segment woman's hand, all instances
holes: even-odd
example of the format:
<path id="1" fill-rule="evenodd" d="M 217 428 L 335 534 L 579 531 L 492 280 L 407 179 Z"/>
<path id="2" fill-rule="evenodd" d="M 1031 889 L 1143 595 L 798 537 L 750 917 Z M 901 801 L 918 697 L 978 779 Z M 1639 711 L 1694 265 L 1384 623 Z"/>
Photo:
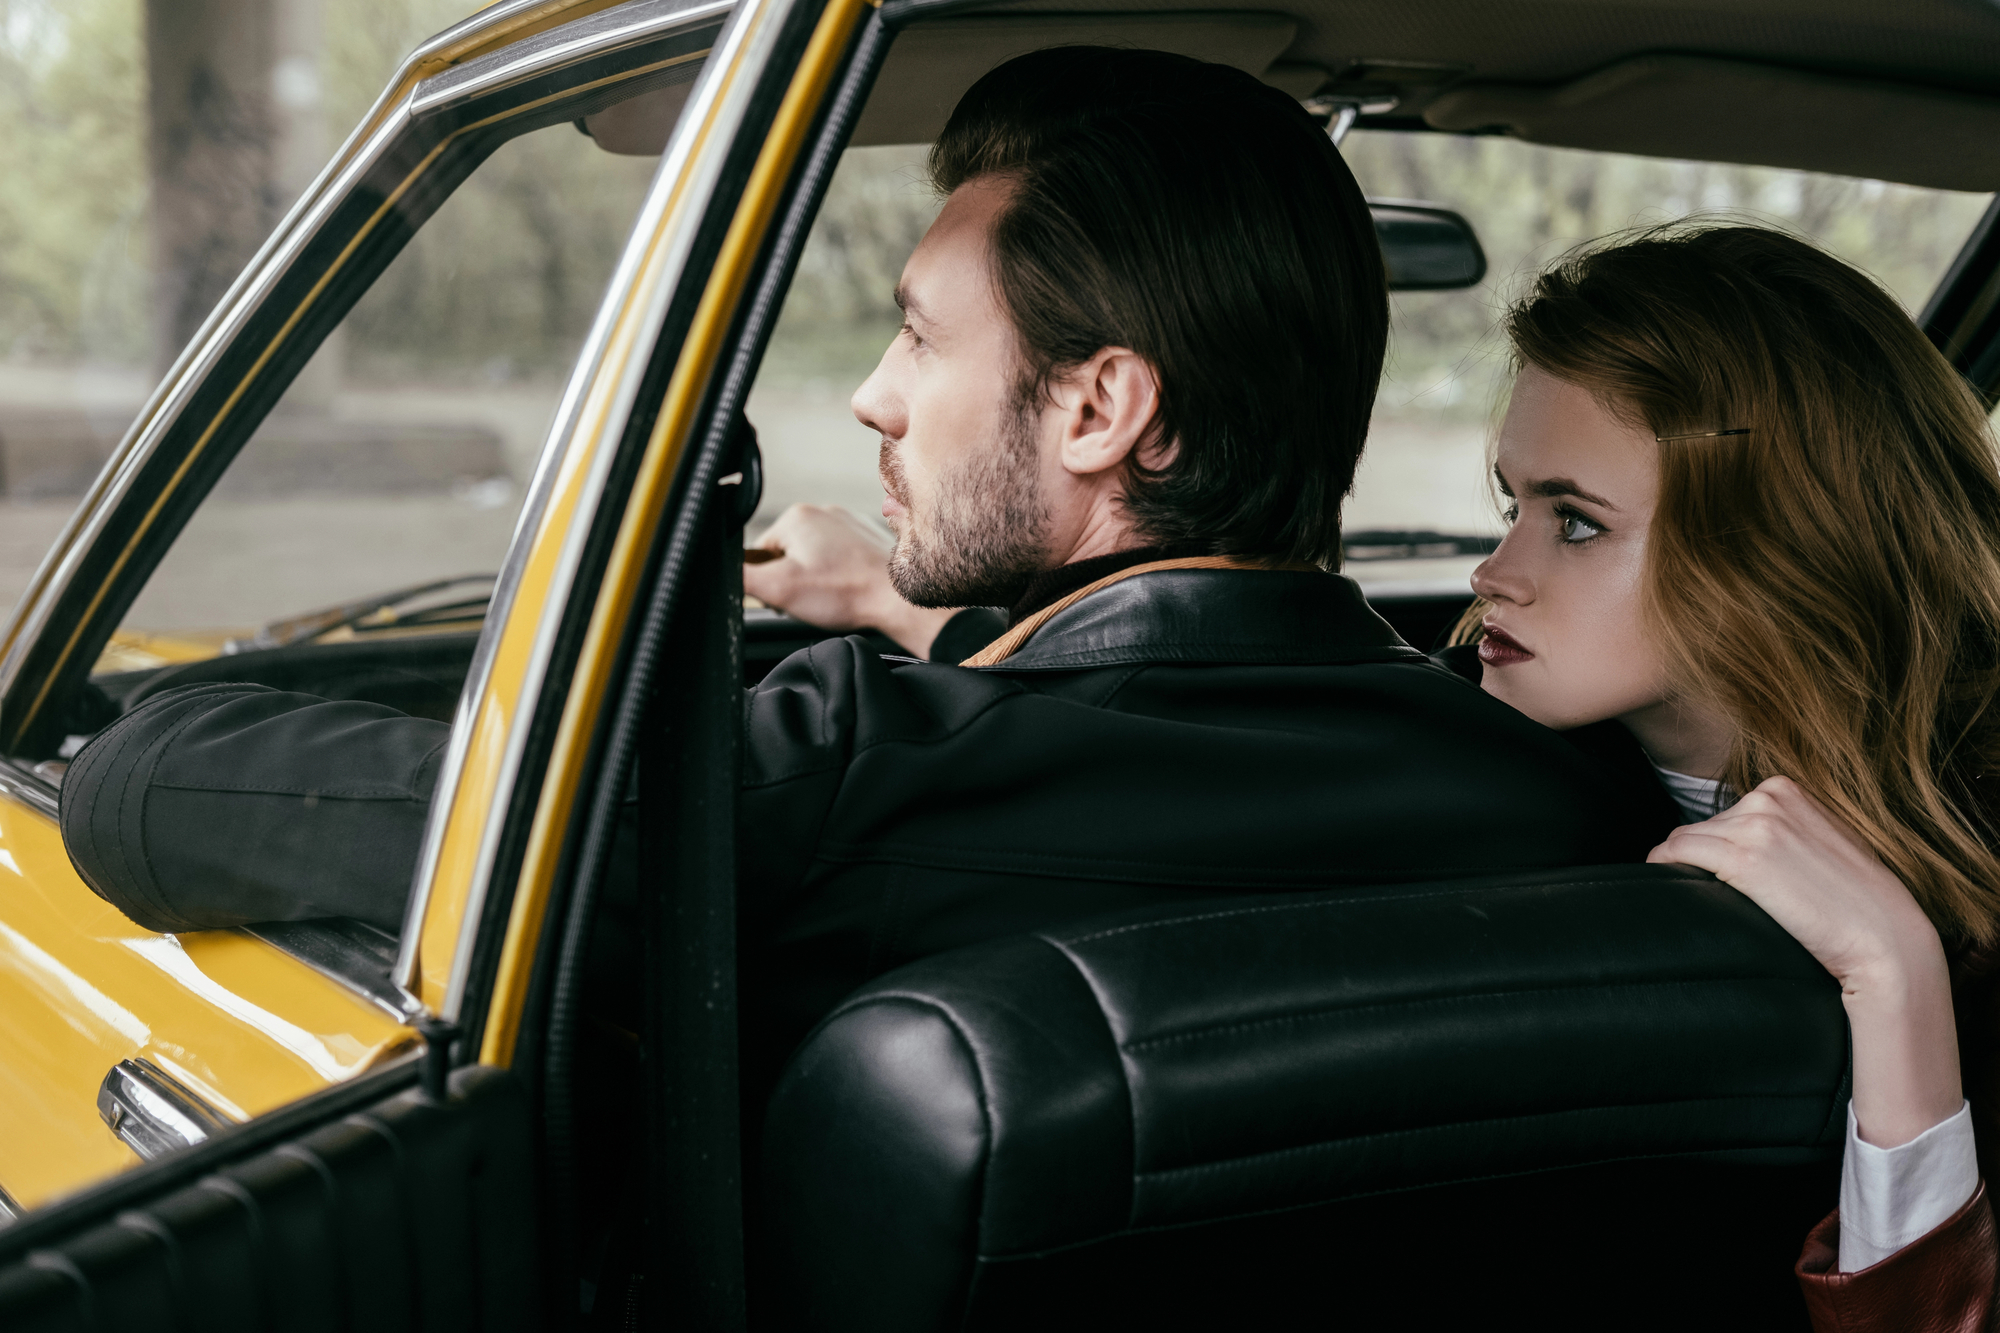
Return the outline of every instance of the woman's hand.
<path id="1" fill-rule="evenodd" d="M 1879 1147 L 1897 1146 L 1957 1113 L 1962 1100 L 1948 970 L 1938 933 L 1905 887 L 1853 834 L 1792 780 L 1774 776 L 1712 819 L 1678 828 L 1648 855 L 1650 863 L 1685 863 L 1710 871 L 1757 903 L 1841 982 L 1854 1042 L 1854 1109 L 1862 1139 Z"/>

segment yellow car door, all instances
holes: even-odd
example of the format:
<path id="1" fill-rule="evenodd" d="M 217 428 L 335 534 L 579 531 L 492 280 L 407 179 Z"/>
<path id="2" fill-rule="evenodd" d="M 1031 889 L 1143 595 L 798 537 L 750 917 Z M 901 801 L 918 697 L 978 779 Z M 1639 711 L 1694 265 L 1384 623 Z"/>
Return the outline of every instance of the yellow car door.
<path id="1" fill-rule="evenodd" d="M 574 995 L 565 990 L 646 719 L 651 782 L 666 782 L 675 846 L 648 917 L 649 951 L 676 956 L 632 1023 L 660 1058 L 638 1099 L 679 1119 L 623 1147 L 649 1160 L 645 1175 L 690 1183 L 654 1243 L 676 1253 L 659 1272 L 701 1275 L 668 1299 L 741 1320 L 738 1182 L 713 1161 L 716 1142 L 735 1143 L 732 849 L 733 790 L 740 529 L 757 468 L 739 424 L 741 401 L 805 232 L 889 37 L 862 0 L 744 0 L 737 4 L 508 0 L 424 46 L 268 245 L 156 395 L 49 559 L 0 648 L 0 863 L 17 870 L 36 912 L 0 903 L 8 970 L 36 1010 L 39 1037 L 0 1036 L 6 1076 L 38 1049 L 46 1115 L 7 1124 L 0 1174 L 22 1216 L 0 1229 L 0 1317 L 13 1327 L 138 1326 L 181 1317 L 252 1328 L 537 1328 L 577 1307 L 563 1217 L 577 1199 L 545 1152 L 576 1038 Z M 218 509 L 235 455 L 252 458 L 286 386 L 365 292 L 513 133 L 582 125 L 623 100 L 673 125 L 564 386 L 498 563 L 477 597 L 415 584 L 205 633 L 173 620 L 160 580 L 225 548 L 254 504 Z M 99 903 L 68 866 L 54 824 L 65 754 L 154 684 L 314 672 L 343 687 L 353 660 L 443 661 L 465 651 L 428 831 L 400 932 L 310 922 L 174 938 L 138 930 Z M 96 1151 L 40 1166 L 60 1122 Z M 110 1180 L 142 1134 L 169 1150 Z M 109 1124 L 97 1107 L 113 1063 L 119 1074 Z M 219 535 L 183 558 L 203 523 Z"/>
<path id="2" fill-rule="evenodd" d="M 502 794 L 521 757 L 509 727 L 546 702 L 546 620 L 562 614 L 578 583 L 564 561 L 603 497 L 607 459 L 620 446 L 600 384 L 643 372 L 647 354 L 615 326 L 676 275 L 628 262 L 612 274 L 609 314 L 590 332 L 567 398 L 551 391 L 555 422 L 519 512 L 484 517 L 494 581 L 416 601 L 355 574 L 329 613 L 203 629 L 136 619 L 191 582 L 248 581 L 259 550 L 227 552 L 227 525 L 255 509 L 213 494 L 286 462 L 271 421 L 284 417 L 290 385 L 354 308 L 395 283 L 398 259 L 496 163 L 526 173 L 507 153 L 538 134 L 566 159 L 608 160 L 570 126 L 581 115 L 640 91 L 687 89 L 704 68 L 731 10 L 727 3 L 610 5 L 580 2 L 495 5 L 419 49 L 177 361 L 45 560 L 0 645 L 0 862 L 13 886 L 0 899 L 0 1205 L 16 1215 L 392 1062 L 416 1041 L 408 1020 L 427 1009 L 455 1012 L 491 877 L 463 859 L 489 833 L 483 801 L 503 823 L 515 806 Z M 92 894 L 72 870 L 54 824 L 65 757 L 118 709 L 164 687 L 205 678 L 265 679 L 302 653 L 329 664 L 325 679 L 353 676 L 340 661 L 429 661 L 431 694 L 464 697 L 445 787 L 462 793 L 434 839 L 443 855 L 400 938 L 353 922 L 315 922 L 162 936 L 135 926 Z M 650 164 L 631 164 L 616 185 L 645 232 L 673 213 L 674 197 L 646 202 Z M 333 537 L 376 502 L 319 505 Z M 367 568 L 366 552 L 335 548 L 337 561 Z M 279 511 L 259 519 L 271 530 L 291 521 Z M 216 565 L 218 543 L 239 566 Z"/>

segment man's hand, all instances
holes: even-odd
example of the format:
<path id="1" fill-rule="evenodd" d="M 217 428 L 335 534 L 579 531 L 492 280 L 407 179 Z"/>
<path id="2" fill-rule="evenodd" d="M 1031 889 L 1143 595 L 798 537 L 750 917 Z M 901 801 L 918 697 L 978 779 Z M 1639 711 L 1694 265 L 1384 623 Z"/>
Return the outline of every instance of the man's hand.
<path id="1" fill-rule="evenodd" d="M 957 609 L 918 608 L 903 600 L 891 584 L 886 570 L 893 543 L 877 529 L 839 507 L 795 504 L 784 511 L 762 537 L 760 548 L 783 553 L 779 559 L 743 566 L 745 592 L 795 618 L 824 629 L 844 632 L 867 628 L 879 630 L 915 656 L 925 658 L 938 632 Z"/>
<path id="2" fill-rule="evenodd" d="M 1678 828 L 1647 857 L 1651 863 L 1678 862 L 1707 869 L 1758 904 L 1841 982 L 1852 1032 L 1855 1072 L 1853 1103 L 1861 1138 L 1879 1147 L 1896 1147 L 1957 1113 L 1962 1098 L 1948 969 L 1938 933 L 1903 883 L 1847 828 L 1794 781 L 1773 776 L 1715 818 Z"/>

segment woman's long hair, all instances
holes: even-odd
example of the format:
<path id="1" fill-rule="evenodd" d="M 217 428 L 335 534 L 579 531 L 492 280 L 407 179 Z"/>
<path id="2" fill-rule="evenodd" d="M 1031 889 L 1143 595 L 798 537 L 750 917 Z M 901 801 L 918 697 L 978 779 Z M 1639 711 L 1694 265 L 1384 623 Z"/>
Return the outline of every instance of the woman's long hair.
<path id="1" fill-rule="evenodd" d="M 1985 413 L 1970 389 L 1888 293 L 1868 277 L 1800 239 L 1759 227 L 1680 225 L 1599 244 L 1559 260 L 1509 313 L 1505 325 L 1518 360 L 1595 393 L 1610 409 L 1659 437 L 1735 429 L 1747 434 L 1664 440 L 1659 446 L 1660 496 L 1650 532 L 1643 605 L 1677 691 L 1717 702 L 1740 727 L 1723 779 L 1740 792 L 1773 775 L 1790 776 L 1851 826 L 1914 894 L 1949 943 L 1987 948 L 2000 941 L 2000 708 L 2000 470 Z"/>

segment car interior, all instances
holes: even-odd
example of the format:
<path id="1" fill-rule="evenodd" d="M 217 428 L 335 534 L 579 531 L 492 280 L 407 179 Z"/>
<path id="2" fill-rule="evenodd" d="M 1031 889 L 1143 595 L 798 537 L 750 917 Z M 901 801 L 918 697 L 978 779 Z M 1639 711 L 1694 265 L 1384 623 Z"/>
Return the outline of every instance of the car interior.
<path id="1" fill-rule="evenodd" d="M 1762 913 L 1703 874 L 1667 867 L 1621 866 L 1215 900 L 982 945 L 883 977 L 849 998 L 796 1053 L 768 1106 L 703 1110 L 663 1128 L 637 1087 L 669 1063 L 691 1100 L 734 1078 L 735 1052 L 706 1028 L 660 1054 L 600 1007 L 541 1039 L 543 1099 L 561 1099 L 563 1140 L 534 1148 L 559 1171 L 529 1224 L 559 1231 L 556 1310 L 577 1290 L 582 1327 L 621 1328 L 667 1291 L 690 1325 L 889 1330 L 1249 1326 L 1464 1327 L 1503 1311 L 1550 1328 L 1805 1327 L 1790 1269 L 1805 1231 L 1833 1205 L 1849 1071 L 1836 985 Z M 824 127 L 851 147 L 927 144 L 972 81 L 1014 54 L 1072 42 L 1158 48 L 1236 65 L 1295 96 L 1336 135 L 1504 137 L 1557 148 L 1788 168 L 1961 192 L 2000 185 L 2000 11 L 1944 0 L 1581 7 L 1552 0 L 1343 4 L 1298 0 L 1284 11 L 888 0 L 876 21 L 891 39 L 878 69 L 851 74 L 868 96 Z M 54 791 L 69 753 L 119 714 L 184 683 L 232 679 L 453 719 L 494 575 L 457 572 L 290 608 L 174 654 L 157 625 L 130 625 L 23 761 Z M 1436 649 L 1472 600 L 1462 575 L 1494 536 L 1409 525 L 1349 531 L 1349 572 L 1446 561 L 1454 578 L 1366 581 L 1371 602 L 1412 645 Z M 1989 207 L 1939 278 L 1919 320 L 1991 406 L 2000 397 L 2000 213 Z M 1400 292 L 1467 292 L 1488 276 L 1477 199 L 1370 198 L 1393 285 Z M 654 89 L 550 131 L 568 152 L 645 160 L 662 150 L 686 87 Z M 384 987 L 395 941 L 350 923 L 299 923 L 263 936 L 358 988 Z M 754 605 L 728 627 L 744 685 L 826 632 Z M 738 460 L 744 493 L 726 545 L 778 483 L 772 424 L 751 413 Z M 686 1140 L 672 1178 L 632 1168 L 638 1143 L 674 1132 Z M 639 819 L 682 820 L 641 783 Z"/>

